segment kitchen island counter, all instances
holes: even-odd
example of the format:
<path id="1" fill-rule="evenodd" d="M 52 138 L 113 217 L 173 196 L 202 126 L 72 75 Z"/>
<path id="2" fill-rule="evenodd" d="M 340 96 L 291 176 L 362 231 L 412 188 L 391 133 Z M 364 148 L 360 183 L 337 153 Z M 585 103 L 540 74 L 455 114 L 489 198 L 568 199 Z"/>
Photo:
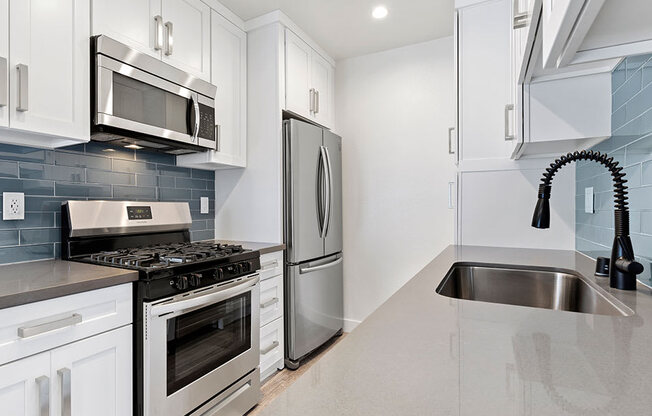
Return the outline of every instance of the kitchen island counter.
<path id="1" fill-rule="evenodd" d="M 595 261 L 576 251 L 495 248 L 464 246 L 449 246 L 262 411 L 261 415 L 287 416 L 380 415 L 649 415 L 652 404 L 652 293 L 641 284 L 638 291 L 627 292 L 609 289 L 607 279 L 597 279 L 593 276 Z M 511 264 L 575 270 L 598 284 L 637 313 L 632 316 L 596 315 L 455 299 L 439 295 L 435 290 L 452 265 L 459 262 Z"/>

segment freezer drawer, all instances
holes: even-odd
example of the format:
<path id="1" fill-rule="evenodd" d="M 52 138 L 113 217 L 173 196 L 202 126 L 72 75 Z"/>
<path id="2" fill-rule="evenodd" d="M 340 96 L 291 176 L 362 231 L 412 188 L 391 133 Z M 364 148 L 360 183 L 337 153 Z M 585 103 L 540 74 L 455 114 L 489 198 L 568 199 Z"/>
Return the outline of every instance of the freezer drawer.
<path id="1" fill-rule="evenodd" d="M 287 267 L 288 294 L 290 298 L 286 319 L 288 323 L 288 357 L 292 360 L 297 360 L 317 348 L 337 333 L 343 327 L 343 281 L 342 254 L 331 256 L 314 261 Z"/>

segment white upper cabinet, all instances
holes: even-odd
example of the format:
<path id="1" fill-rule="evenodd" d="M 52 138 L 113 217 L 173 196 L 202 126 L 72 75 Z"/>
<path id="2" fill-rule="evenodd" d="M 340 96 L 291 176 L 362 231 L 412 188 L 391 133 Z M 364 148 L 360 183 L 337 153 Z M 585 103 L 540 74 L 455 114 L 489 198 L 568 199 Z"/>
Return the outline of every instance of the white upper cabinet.
<path id="1" fill-rule="evenodd" d="M 210 80 L 211 71 L 210 67 L 211 55 L 211 31 L 210 27 L 211 11 L 209 7 L 199 0 L 162 0 L 162 14 L 165 32 L 163 54 L 164 60 L 174 66 L 193 74 L 202 79 Z"/>
<path id="2" fill-rule="evenodd" d="M 9 13 L 8 0 L 0 0 L 0 127 L 7 127 L 9 124 L 9 71 L 8 67 L 9 63 L 9 33 L 8 29 L 9 17 Z"/>
<path id="3" fill-rule="evenodd" d="M 214 10 L 211 15 L 211 54 L 212 58 L 211 67 L 211 83 L 217 86 L 217 93 L 215 99 L 215 117 L 217 140 L 217 149 L 213 151 L 177 156 L 177 163 L 183 166 L 200 167 L 208 169 L 216 168 L 245 167 L 247 162 L 247 116 L 247 38 L 246 33 Z"/>
<path id="4" fill-rule="evenodd" d="M 286 60 L 285 64 L 286 92 L 286 109 L 307 118 L 312 118 L 312 108 L 314 104 L 314 90 L 312 86 L 310 69 L 312 50 L 308 44 L 302 40 L 287 28 L 285 34 Z"/>
<path id="5" fill-rule="evenodd" d="M 10 0 L 9 49 L 9 126 L 14 129 L 87 141 L 89 137 L 90 74 L 89 39 L 90 33 L 89 2 L 84 0 L 51 0 L 46 2 L 34 0 Z M 1 34 L 0 39 L 7 35 Z M 6 30 L 6 25 L 0 30 Z"/>
<path id="6" fill-rule="evenodd" d="M 161 0 L 92 0 L 92 30 L 94 35 L 106 35 L 139 51 L 160 58 L 164 33 L 161 12 Z M 159 38 L 157 46 L 157 29 Z"/>
<path id="7" fill-rule="evenodd" d="M 557 67 L 557 61 L 562 51 L 585 2 L 576 0 L 543 0 L 542 24 L 544 28 L 542 41 L 543 61 L 544 68 L 552 68 Z M 605 0 L 599 0 L 600 3 Z"/>
<path id="8" fill-rule="evenodd" d="M 135 49 L 161 59 L 204 80 L 210 81 L 210 7 L 198 0 L 93 0 L 92 15 L 92 34 L 97 35 L 106 35 Z"/>
<path id="9" fill-rule="evenodd" d="M 458 106 L 460 154 L 460 160 L 488 159 L 502 159 L 510 157 L 515 146 L 514 105 L 511 51 L 510 46 L 511 26 L 511 0 L 493 0 L 458 9 L 457 37 L 458 55 Z"/>
<path id="10" fill-rule="evenodd" d="M 315 122 L 329 128 L 333 126 L 334 78 L 334 68 L 329 62 L 289 29 L 285 29 L 285 87 L 286 109 Z"/>

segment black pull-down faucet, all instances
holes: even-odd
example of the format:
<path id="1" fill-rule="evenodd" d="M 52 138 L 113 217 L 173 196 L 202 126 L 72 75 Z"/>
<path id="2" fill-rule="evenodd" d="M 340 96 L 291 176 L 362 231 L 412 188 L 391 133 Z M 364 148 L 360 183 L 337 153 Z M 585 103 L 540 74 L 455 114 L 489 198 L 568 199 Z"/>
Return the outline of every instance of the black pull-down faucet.
<path id="1" fill-rule="evenodd" d="M 579 160 L 589 160 L 597 162 L 605 166 L 610 172 L 613 178 L 615 207 L 615 235 L 612 248 L 609 271 L 610 287 L 623 290 L 636 290 L 636 275 L 643 273 L 643 266 L 635 260 L 634 252 L 629 234 L 629 216 L 627 190 L 625 175 L 622 171 L 624 167 L 619 167 L 617 161 L 605 154 L 598 152 L 584 150 L 566 154 L 560 157 L 553 162 L 543 175 L 542 182 L 539 186 L 537 202 L 532 221 L 532 226 L 540 229 L 549 228 L 550 218 L 549 200 L 551 191 L 551 182 L 557 171 L 566 164 Z"/>

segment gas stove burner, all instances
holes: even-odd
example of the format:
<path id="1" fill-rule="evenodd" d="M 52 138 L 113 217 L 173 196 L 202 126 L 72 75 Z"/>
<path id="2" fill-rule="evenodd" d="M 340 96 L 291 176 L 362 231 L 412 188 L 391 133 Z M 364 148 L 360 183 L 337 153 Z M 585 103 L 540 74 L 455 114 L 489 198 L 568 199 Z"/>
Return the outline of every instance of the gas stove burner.
<path id="1" fill-rule="evenodd" d="M 225 257 L 246 251 L 242 246 L 217 243 L 213 242 L 185 242 L 169 244 L 149 246 L 139 248 L 123 249 L 95 253 L 90 255 L 90 261 L 94 263 L 118 265 L 145 269 L 156 268 L 163 268 L 178 264 L 185 264 Z"/>

